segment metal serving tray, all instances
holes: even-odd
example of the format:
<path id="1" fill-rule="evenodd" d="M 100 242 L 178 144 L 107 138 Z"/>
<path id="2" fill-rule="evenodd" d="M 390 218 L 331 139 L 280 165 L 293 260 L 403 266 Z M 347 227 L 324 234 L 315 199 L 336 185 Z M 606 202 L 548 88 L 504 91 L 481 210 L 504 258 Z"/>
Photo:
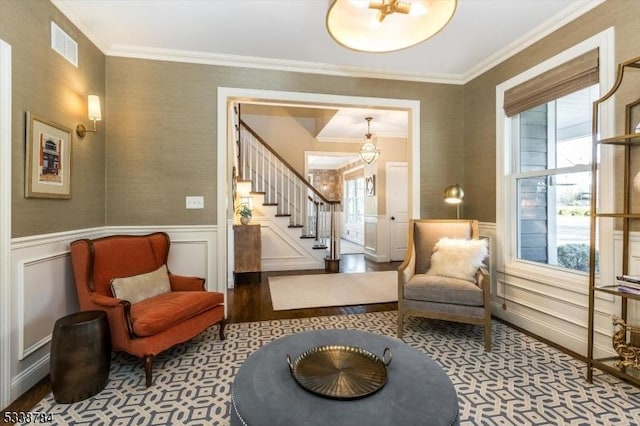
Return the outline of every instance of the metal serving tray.
<path id="1" fill-rule="evenodd" d="M 288 354 L 286 360 L 289 366 L 291 373 L 299 385 L 308 391 L 323 397 L 343 400 L 361 398 L 373 394 L 384 386 L 387 381 L 387 366 L 391 363 L 392 355 L 390 349 L 384 348 L 382 359 L 362 348 L 346 346 L 327 345 L 315 347 L 304 352 L 293 362 Z"/>

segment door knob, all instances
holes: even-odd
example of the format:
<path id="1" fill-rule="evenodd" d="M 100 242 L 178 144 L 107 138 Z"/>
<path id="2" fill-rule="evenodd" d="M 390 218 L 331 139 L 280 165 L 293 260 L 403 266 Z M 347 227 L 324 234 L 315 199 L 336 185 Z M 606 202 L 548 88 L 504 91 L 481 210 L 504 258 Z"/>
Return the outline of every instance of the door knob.
<path id="1" fill-rule="evenodd" d="M 391 216 L 391 220 L 395 220 L 395 217 L 393 216 Z"/>

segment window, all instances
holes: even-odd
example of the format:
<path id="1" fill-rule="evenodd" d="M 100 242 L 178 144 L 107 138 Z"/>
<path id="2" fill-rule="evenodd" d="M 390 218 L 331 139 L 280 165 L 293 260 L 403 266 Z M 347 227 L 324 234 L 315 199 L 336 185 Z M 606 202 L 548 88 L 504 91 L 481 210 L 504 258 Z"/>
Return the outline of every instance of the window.
<path id="1" fill-rule="evenodd" d="M 556 285 L 581 286 L 585 280 L 589 262 L 591 179 L 592 133 L 592 102 L 599 97 L 601 79 L 606 84 L 610 79 L 609 71 L 599 72 L 604 57 L 609 63 L 610 39 L 607 31 L 575 47 L 570 49 L 497 86 L 496 95 L 498 102 L 498 169 L 501 177 L 497 182 L 497 209 L 496 236 L 504 244 L 498 254 L 498 266 L 508 274 Z M 602 244 L 602 238 L 602 228 L 596 234 L 596 244 Z M 607 247 L 613 241 L 607 235 Z M 609 167 L 609 157 L 602 165 Z"/>
<path id="2" fill-rule="evenodd" d="M 349 179 L 345 181 L 344 197 L 345 209 L 345 218 L 346 224 L 358 224 L 363 223 L 364 213 L 364 177 L 357 177 L 359 178 Z"/>
<path id="3" fill-rule="evenodd" d="M 513 161 L 512 172 L 508 177 L 514 192 L 512 209 L 515 214 L 515 258 L 521 260 L 556 266 L 584 272 L 588 271 L 590 229 L 589 204 L 591 189 L 590 165 L 591 161 L 591 105 L 598 97 L 598 85 L 593 85 L 518 113 L 511 118 L 512 134 L 511 149 Z"/>

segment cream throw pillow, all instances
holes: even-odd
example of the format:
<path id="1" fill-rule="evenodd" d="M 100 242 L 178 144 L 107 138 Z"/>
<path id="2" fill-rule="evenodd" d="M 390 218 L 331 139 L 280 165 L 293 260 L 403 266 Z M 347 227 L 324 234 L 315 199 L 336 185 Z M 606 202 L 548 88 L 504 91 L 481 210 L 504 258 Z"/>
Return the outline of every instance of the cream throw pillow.
<path id="1" fill-rule="evenodd" d="M 487 241 L 483 239 L 470 240 L 462 239 L 441 238 L 435 245 L 431 258 L 431 266 L 427 274 L 456 278 L 474 282 L 476 281 L 475 275 L 478 269 L 483 266 L 483 262 L 488 253 L 487 245 Z"/>
<path id="2" fill-rule="evenodd" d="M 160 268 L 152 272 L 124 278 L 115 278 L 111 280 L 111 286 L 114 297 L 129 301 L 131 305 L 158 295 L 170 292 L 171 288 L 167 269 L 166 265 L 162 265 Z"/>

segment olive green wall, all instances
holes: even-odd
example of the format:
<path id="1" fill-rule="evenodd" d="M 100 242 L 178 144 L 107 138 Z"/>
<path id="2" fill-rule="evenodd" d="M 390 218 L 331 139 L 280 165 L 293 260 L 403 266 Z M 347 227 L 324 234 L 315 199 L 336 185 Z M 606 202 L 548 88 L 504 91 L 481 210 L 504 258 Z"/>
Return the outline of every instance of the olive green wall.
<path id="1" fill-rule="evenodd" d="M 497 85 L 515 76 L 584 40 L 612 26 L 615 26 L 615 59 L 617 63 L 640 56 L 640 7 L 638 0 L 608 0 L 603 4 L 553 33 L 468 83 L 464 87 L 464 181 L 465 199 L 463 205 L 464 217 L 473 218 L 486 222 L 496 222 L 496 196 L 495 192 L 496 172 L 496 119 L 495 90 Z M 617 117 L 619 121 L 623 119 L 625 113 L 618 108 Z M 631 96 L 622 93 L 616 101 L 622 104 L 622 98 Z M 610 88 L 603 88 L 604 92 Z"/>
<path id="2" fill-rule="evenodd" d="M 104 154 L 105 150 L 105 133 L 102 125 L 98 134 L 90 134 L 82 140 L 72 139 L 71 187 L 72 198 L 68 200 L 24 198 L 24 187 L 26 110 L 42 118 L 72 129 L 79 123 L 88 124 L 86 104 L 88 94 L 98 94 L 104 101 L 105 89 L 105 56 L 47 0 L 0 0 L 0 38 L 12 45 L 12 237 L 18 237 L 100 226 L 104 226 L 105 184 Z M 53 21 L 79 43 L 79 64 L 77 68 L 50 48 L 50 21 Z M 103 104 L 103 117 L 106 117 Z"/>
<path id="3" fill-rule="evenodd" d="M 107 108 L 109 112 L 107 162 L 107 225 L 200 225 L 217 223 L 216 209 L 217 117 L 217 87 L 226 87 L 417 100 L 421 101 L 421 212 L 423 217 L 439 217 L 452 213 L 442 202 L 441 191 L 447 185 L 462 179 L 462 167 L 451 167 L 462 154 L 462 86 L 360 78 L 340 77 L 277 71 L 111 57 L 106 57 Z M 201 210 L 185 210 L 186 195 L 203 195 L 205 207 Z"/>

